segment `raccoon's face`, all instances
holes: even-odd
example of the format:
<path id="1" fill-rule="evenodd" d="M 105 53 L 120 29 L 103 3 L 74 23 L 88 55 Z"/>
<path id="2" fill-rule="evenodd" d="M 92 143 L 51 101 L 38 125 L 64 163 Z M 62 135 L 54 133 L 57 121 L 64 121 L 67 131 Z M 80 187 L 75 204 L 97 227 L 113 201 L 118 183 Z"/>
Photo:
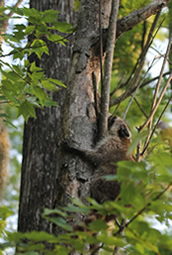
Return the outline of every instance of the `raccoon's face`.
<path id="1" fill-rule="evenodd" d="M 125 121 L 120 118 L 115 116 L 115 117 L 110 116 L 108 120 L 108 124 L 109 134 L 114 136 L 118 136 L 121 139 L 131 139 L 131 133 L 128 126 L 125 122 Z"/>

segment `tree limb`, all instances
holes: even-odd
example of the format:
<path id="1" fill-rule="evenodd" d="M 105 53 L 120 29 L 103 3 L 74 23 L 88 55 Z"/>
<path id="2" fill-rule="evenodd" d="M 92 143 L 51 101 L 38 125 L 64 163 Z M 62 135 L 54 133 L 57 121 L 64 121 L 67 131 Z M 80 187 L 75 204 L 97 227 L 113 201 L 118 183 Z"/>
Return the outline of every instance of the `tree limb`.
<path id="1" fill-rule="evenodd" d="M 134 97 L 136 94 L 142 83 L 144 78 L 143 78 L 141 82 L 139 84 L 139 81 L 144 64 L 146 55 L 148 50 L 154 39 L 159 29 L 159 27 L 157 30 L 153 36 L 153 34 L 157 24 L 160 14 L 160 12 L 158 12 L 155 17 L 149 32 L 147 40 L 142 52 L 139 58 L 137 63 L 138 65 L 138 67 L 134 75 L 134 76 L 129 85 L 129 87 L 133 87 L 135 85 L 137 86 L 136 90 L 135 90 L 124 114 L 123 119 L 125 119 L 127 112 L 128 111 L 130 106 L 132 102 Z M 149 67 L 147 71 L 144 75 L 145 78 L 147 74 L 151 68 L 154 62 L 154 59 Z M 137 68 L 137 65 L 136 66 Z"/>
<path id="2" fill-rule="evenodd" d="M 104 68 L 104 77 L 101 89 L 101 99 L 100 110 L 99 129 L 99 139 L 101 139 L 105 134 L 107 130 L 107 126 L 109 109 L 110 86 L 111 78 L 112 66 L 114 49 L 116 38 L 116 24 L 118 12 L 119 4 L 119 0 L 112 0 L 112 5 L 110 18 L 108 31 L 108 35 L 106 49 L 106 54 Z"/>
<path id="3" fill-rule="evenodd" d="M 159 1 L 154 1 L 149 4 L 146 6 L 138 10 L 135 10 L 125 17 L 121 18 L 117 23 L 117 32 L 116 39 L 117 39 L 125 32 L 132 29 L 135 26 L 141 22 L 144 21 L 161 10 L 164 7 L 168 5 L 169 0 L 157 0 Z"/>
<path id="4" fill-rule="evenodd" d="M 127 94 L 125 92 L 120 96 L 112 100 L 111 99 L 110 106 L 112 106 L 116 105 L 120 103 L 131 95 L 137 88 L 137 86 L 135 86 L 129 90 Z M 155 81 L 160 77 L 158 76 L 155 77 L 149 80 L 144 82 L 140 87 L 141 88 L 142 88 L 147 85 Z M 165 76 L 170 74 L 170 72 L 167 72 L 163 74 L 163 77 L 165 77 Z M 119 86 L 122 87 L 123 87 L 123 85 Z"/>

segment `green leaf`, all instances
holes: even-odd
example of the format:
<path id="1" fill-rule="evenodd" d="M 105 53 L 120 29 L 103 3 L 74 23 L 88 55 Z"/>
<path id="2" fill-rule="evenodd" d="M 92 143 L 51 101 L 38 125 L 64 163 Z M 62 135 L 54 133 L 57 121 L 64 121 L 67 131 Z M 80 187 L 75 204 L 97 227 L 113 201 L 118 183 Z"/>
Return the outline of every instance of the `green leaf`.
<path id="1" fill-rule="evenodd" d="M 55 251 L 54 249 L 55 254 L 66 255 L 70 254 L 69 249 L 65 248 L 67 247 L 59 246 L 59 245 L 55 247 Z"/>
<path id="2" fill-rule="evenodd" d="M 68 41 L 61 36 L 56 34 L 51 34 L 49 35 L 48 36 L 48 40 L 53 41 L 51 42 L 58 43 L 56 42 L 63 44 L 61 45 L 65 46 L 65 42 L 66 42 Z"/>
<path id="3" fill-rule="evenodd" d="M 45 23 L 52 23 L 56 22 L 57 18 L 57 16 L 59 12 L 51 9 L 52 10 L 46 10 L 43 12 L 41 12 L 41 13 L 43 17 L 42 21 L 43 20 Z"/>
<path id="4" fill-rule="evenodd" d="M 48 79 L 48 80 L 55 84 L 63 87 L 66 88 L 66 85 L 64 84 L 59 80 L 51 78 Z"/>
<path id="5" fill-rule="evenodd" d="M 38 98 L 41 105 L 44 106 L 45 106 L 45 102 L 48 101 L 48 97 L 44 91 L 40 88 L 38 87 L 33 88 L 31 89 L 32 95 L 34 95 Z"/>
<path id="6" fill-rule="evenodd" d="M 30 67 L 30 71 L 32 72 L 37 71 L 42 71 L 43 69 L 35 65 L 37 64 L 34 62 L 33 61 Z"/>
<path id="7" fill-rule="evenodd" d="M 33 25 L 29 25 L 31 26 L 26 27 L 25 32 L 27 35 L 33 33 L 35 30 L 35 26 Z"/>
<path id="8" fill-rule="evenodd" d="M 41 80 L 42 87 L 50 91 L 54 91 L 58 89 L 57 88 L 54 84 L 51 84 L 53 83 L 48 80 L 50 79 L 45 79 L 47 80 Z"/>
<path id="9" fill-rule="evenodd" d="M 50 217 L 57 214 L 58 215 L 59 215 L 65 218 L 66 216 L 67 218 L 67 213 L 66 213 L 59 209 L 46 209 L 48 208 L 44 209 L 43 217 L 44 216 L 50 216 Z"/>
<path id="10" fill-rule="evenodd" d="M 101 234 L 97 236 L 97 240 L 98 240 L 104 244 L 107 245 L 114 245 L 118 247 L 122 247 L 126 244 L 125 243 L 122 239 L 121 237 L 121 239 L 113 236 L 110 236 L 106 233 L 105 232 L 101 233 Z"/>
<path id="11" fill-rule="evenodd" d="M 29 54 L 34 53 L 37 55 L 40 60 L 42 55 L 44 53 L 46 53 L 48 55 L 49 55 L 49 51 L 47 46 L 45 42 L 44 41 L 39 39 L 35 39 L 31 45 L 32 49 L 30 52 L 31 53 Z"/>
<path id="12" fill-rule="evenodd" d="M 145 130 L 145 131 L 142 132 L 135 135 L 132 139 L 133 140 L 128 150 L 128 154 L 132 153 L 135 148 L 136 148 L 140 141 L 141 141 L 147 137 L 148 133 L 149 132 Z"/>
<path id="13" fill-rule="evenodd" d="M 34 118 L 36 118 L 36 115 L 35 110 L 33 104 L 32 104 L 26 100 L 25 102 L 24 100 L 24 102 L 20 104 L 18 112 L 18 116 L 23 115 L 24 119 L 27 121 L 30 116 Z"/>
<path id="14" fill-rule="evenodd" d="M 65 22 L 57 22 L 54 24 L 57 30 L 63 33 L 69 33 L 73 32 L 73 29 L 71 25 Z"/>
<path id="15" fill-rule="evenodd" d="M 63 218 L 59 217 L 53 217 L 50 219 L 49 220 L 58 226 L 67 231 L 72 231 L 73 230 L 72 226 L 71 226 L 68 224 L 66 222 Z"/>
<path id="16" fill-rule="evenodd" d="M 100 219 L 93 221 L 88 225 L 90 230 L 97 232 L 104 230 L 106 230 L 108 227 L 106 222 Z"/>
<path id="17" fill-rule="evenodd" d="M 67 204 L 69 205 L 65 208 L 63 209 L 69 212 L 84 213 L 90 213 L 90 212 L 89 208 L 85 208 L 87 207 L 83 208 L 85 207 L 81 208 L 72 204 Z"/>
<path id="18" fill-rule="evenodd" d="M 53 235 L 43 231 L 36 232 L 38 231 L 31 231 L 33 232 L 25 233 L 24 236 L 25 238 L 31 240 L 38 241 L 36 242 L 43 241 L 49 241 L 53 242 L 52 241 L 56 242 L 57 240 L 57 238 Z"/>

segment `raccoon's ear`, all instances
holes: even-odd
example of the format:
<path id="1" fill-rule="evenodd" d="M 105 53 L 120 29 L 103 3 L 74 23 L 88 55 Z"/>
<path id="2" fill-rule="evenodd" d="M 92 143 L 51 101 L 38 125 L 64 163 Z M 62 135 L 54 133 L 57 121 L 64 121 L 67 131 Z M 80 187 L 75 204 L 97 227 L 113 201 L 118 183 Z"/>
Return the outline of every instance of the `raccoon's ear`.
<path id="1" fill-rule="evenodd" d="M 111 115 L 108 119 L 108 130 L 110 130 L 110 129 L 114 123 L 117 118 L 117 116 L 113 116 Z"/>
<path id="2" fill-rule="evenodd" d="M 127 138 L 127 139 L 131 138 L 131 134 L 128 128 L 123 124 L 121 125 L 120 126 L 120 127 L 118 131 L 118 134 L 120 138 Z"/>

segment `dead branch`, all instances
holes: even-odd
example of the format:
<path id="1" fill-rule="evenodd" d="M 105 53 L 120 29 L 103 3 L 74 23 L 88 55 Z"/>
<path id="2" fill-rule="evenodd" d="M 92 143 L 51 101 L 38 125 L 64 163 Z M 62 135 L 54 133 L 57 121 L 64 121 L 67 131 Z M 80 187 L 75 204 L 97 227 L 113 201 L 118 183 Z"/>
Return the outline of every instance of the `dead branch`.
<path id="1" fill-rule="evenodd" d="M 124 79 L 126 75 L 126 71 L 122 76 L 119 82 L 119 83 L 115 89 L 110 93 L 110 97 L 114 97 L 113 96 L 116 92 L 121 86 Z"/>
<path id="2" fill-rule="evenodd" d="M 140 153 L 141 157 L 143 157 L 149 145 L 150 141 L 152 138 L 153 134 L 154 134 L 158 124 L 167 108 L 170 103 L 172 99 L 172 96 L 171 96 L 168 101 L 160 115 L 152 131 L 151 132 L 150 136 L 148 138 L 147 142 L 144 147 L 142 152 L 141 155 Z"/>
<path id="3" fill-rule="evenodd" d="M 148 51 L 148 50 L 161 26 L 162 22 L 160 25 L 154 35 L 153 34 L 154 31 L 156 27 L 160 15 L 160 11 L 155 17 L 155 18 L 150 29 L 146 43 L 143 50 L 140 55 L 135 66 L 133 70 L 134 73 L 131 74 L 128 80 L 129 84 L 127 89 L 120 97 L 112 99 L 110 104 L 111 106 L 117 104 L 114 102 L 119 100 L 117 99 L 120 99 L 118 105 L 119 108 L 119 104 L 127 97 L 131 95 L 133 90 L 132 88 L 135 86 L 135 90 L 136 92 L 141 85 L 141 84 L 142 83 L 138 84 L 143 68 L 146 55 Z M 134 77 L 131 80 L 132 75 Z M 116 112 L 116 109 L 115 110 Z M 133 75 L 134 74 L 134 76 Z"/>
<path id="4" fill-rule="evenodd" d="M 148 118 L 148 116 L 146 112 L 145 112 L 143 108 L 139 102 L 136 98 L 135 96 L 134 99 L 134 100 L 139 108 L 146 118 Z"/>
<path id="5" fill-rule="evenodd" d="M 21 4 L 23 0 L 18 0 L 14 6 L 13 7 L 13 8 L 17 8 L 20 4 L 20 2 Z M 8 15 L 10 18 L 12 16 L 14 12 L 12 10 Z"/>
<path id="6" fill-rule="evenodd" d="M 146 81 L 141 85 L 141 88 L 159 79 L 159 75 Z M 169 70 L 167 73 L 166 71 L 163 75 L 164 78 L 165 76 L 170 74 Z"/>
<path id="7" fill-rule="evenodd" d="M 153 60 L 150 66 L 149 66 L 142 79 L 138 84 L 135 90 L 131 96 L 131 98 L 123 115 L 123 119 L 125 119 L 131 105 L 133 100 L 134 100 L 135 97 L 137 92 L 141 86 L 143 82 L 143 81 L 148 73 L 152 67 L 154 63 L 155 59 L 153 59 Z"/>
<path id="8" fill-rule="evenodd" d="M 169 0 L 158 0 L 152 2 L 146 6 L 138 10 L 135 10 L 125 17 L 121 18 L 117 23 L 117 33 L 116 37 L 117 39 L 125 32 L 131 29 L 138 24 L 143 21 L 147 19 L 151 16 L 157 13 L 168 4 Z"/>
<path id="9" fill-rule="evenodd" d="M 160 73 L 158 81 L 155 89 L 152 105 L 151 110 L 155 107 L 157 100 L 158 94 L 159 92 L 162 79 L 165 66 L 166 63 L 168 58 L 169 54 L 171 48 L 172 38 L 170 38 L 167 48 L 163 62 Z M 147 148 L 151 138 L 151 134 L 153 133 L 151 133 L 153 118 L 153 114 L 151 120 L 150 118 L 149 127 L 149 133 L 146 139 L 143 151 L 145 151 L 145 148 Z"/>
<path id="10" fill-rule="evenodd" d="M 148 125 L 155 113 L 159 105 L 160 104 L 162 99 L 164 95 L 166 90 L 167 90 L 167 88 L 169 85 L 172 79 L 172 74 L 171 74 L 168 79 L 166 84 L 164 86 L 162 90 L 158 100 L 156 104 L 152 110 L 148 118 L 142 126 L 138 129 L 140 133 L 147 125 Z"/>

